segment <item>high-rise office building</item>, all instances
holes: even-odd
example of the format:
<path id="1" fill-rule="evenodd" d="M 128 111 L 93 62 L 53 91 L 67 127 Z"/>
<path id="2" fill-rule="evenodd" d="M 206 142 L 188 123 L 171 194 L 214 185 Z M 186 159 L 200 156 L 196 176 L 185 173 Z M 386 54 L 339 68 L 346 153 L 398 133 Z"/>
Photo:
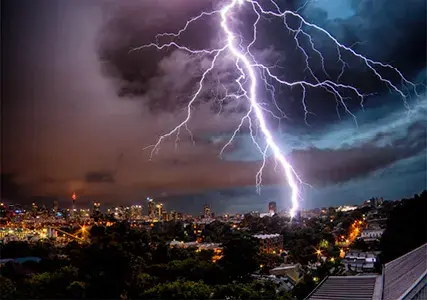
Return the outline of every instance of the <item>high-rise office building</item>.
<path id="1" fill-rule="evenodd" d="M 0 203 L 0 218 L 5 218 L 7 213 L 6 205 L 4 203 Z"/>
<path id="2" fill-rule="evenodd" d="M 209 205 L 207 204 L 205 204 L 204 207 L 204 217 L 207 218 L 211 217 L 211 210 Z"/>
<path id="3" fill-rule="evenodd" d="M 169 220 L 176 221 L 178 217 L 178 216 L 177 212 L 172 210 L 170 213 L 169 218 Z"/>
<path id="4" fill-rule="evenodd" d="M 75 202 L 77 198 L 76 194 L 75 193 L 74 191 L 71 198 L 72 198 L 72 204 L 71 217 L 75 217 L 77 215 L 76 212 Z"/>
<path id="5" fill-rule="evenodd" d="M 94 213 L 97 212 L 95 213 L 100 213 L 100 204 L 101 206 L 100 202 L 93 202 L 93 207 L 92 209 Z"/>
<path id="6" fill-rule="evenodd" d="M 90 216 L 90 210 L 88 209 L 80 209 L 78 213 L 79 214 L 75 214 L 81 219 L 88 219 Z"/>
<path id="7" fill-rule="evenodd" d="M 33 202 L 32 205 L 32 213 L 33 217 L 36 217 L 37 215 L 38 210 L 38 206 L 37 203 Z"/>
<path id="8" fill-rule="evenodd" d="M 163 213 L 163 204 L 160 203 L 156 205 L 156 215 L 158 218 L 159 220 L 162 217 Z"/>
<path id="9" fill-rule="evenodd" d="M 57 216 L 55 215 L 59 212 L 59 208 L 58 201 L 56 200 L 53 201 L 52 211 L 52 215 L 55 216 Z"/>
<path id="10" fill-rule="evenodd" d="M 270 203 L 269 201 L 268 207 L 268 211 L 270 215 L 273 215 L 277 213 L 277 207 L 276 202 L 272 201 Z"/>
<path id="11" fill-rule="evenodd" d="M 91 215 L 93 218 L 97 218 L 100 217 L 101 213 L 101 211 L 100 206 L 101 206 L 100 202 L 93 202 L 92 210 Z"/>
<path id="12" fill-rule="evenodd" d="M 148 202 L 148 209 L 147 211 L 149 218 L 154 218 L 155 216 L 155 204 L 153 199 L 149 198 L 147 198 Z"/>
<path id="13" fill-rule="evenodd" d="M 130 208 L 130 219 L 133 220 L 138 220 L 142 219 L 143 213 L 142 206 L 140 205 L 132 205 Z"/>

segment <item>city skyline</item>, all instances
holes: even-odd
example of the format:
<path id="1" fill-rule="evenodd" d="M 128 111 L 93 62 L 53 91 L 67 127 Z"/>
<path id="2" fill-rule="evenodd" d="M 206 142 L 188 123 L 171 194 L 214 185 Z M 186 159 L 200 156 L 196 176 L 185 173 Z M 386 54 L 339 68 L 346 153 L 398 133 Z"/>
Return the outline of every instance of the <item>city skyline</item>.
<path id="1" fill-rule="evenodd" d="M 289 213 L 290 207 L 277 207 L 276 201 L 269 201 L 264 203 L 264 207 L 259 206 L 258 208 L 246 211 L 233 211 L 221 210 L 217 211 L 213 210 L 212 204 L 205 203 L 201 206 L 193 205 L 191 210 L 181 209 L 173 200 L 169 205 L 160 199 L 158 200 L 148 197 L 138 202 L 104 204 L 98 201 L 85 202 L 83 203 L 76 201 L 80 198 L 73 192 L 71 197 L 60 202 L 54 197 L 41 199 L 39 198 L 30 204 L 22 204 L 11 201 L 1 202 L 2 207 L 15 207 L 17 206 L 21 209 L 26 209 L 33 210 L 44 209 L 50 212 L 67 211 L 89 211 L 92 213 L 105 213 L 112 212 L 118 208 L 131 209 L 135 207 L 140 208 L 143 215 L 153 218 L 161 217 L 163 212 L 168 214 L 173 213 L 182 213 L 199 217 L 209 218 L 215 215 L 219 216 L 239 214 L 255 213 L 272 216 L 277 213 L 281 214 L 285 213 Z M 336 208 L 348 208 L 357 207 L 361 205 L 366 205 L 367 202 L 376 201 L 380 199 L 382 204 L 384 197 L 372 197 L 360 203 L 349 203 L 333 206 L 310 207 L 310 208 L 300 207 L 299 211 L 311 211 L 323 209 L 331 207 Z M 386 200 L 389 201 L 399 201 L 400 199 L 395 200 Z"/>
<path id="2" fill-rule="evenodd" d="M 3 61 L 2 99 L 2 196 L 7 199 L 31 203 L 31 196 L 55 196 L 61 203 L 74 190 L 84 202 L 99 201 L 106 204 L 130 204 L 149 195 L 178 210 L 190 210 L 208 203 L 217 211 L 248 211 L 261 209 L 270 201 L 275 201 L 279 209 L 290 207 L 289 190 L 274 170 L 274 160 L 267 160 L 260 195 L 255 189 L 255 178 L 262 159 L 254 150 L 248 131 L 243 131 L 229 150 L 220 158 L 218 153 L 242 117 L 239 111 L 220 116 L 207 103 L 211 96 L 204 97 L 190 126 L 193 133 L 194 145 L 186 131 L 181 133 L 179 142 L 175 147 L 175 137 L 168 139 L 150 162 L 150 151 L 143 150 L 182 119 L 181 109 L 202 62 L 179 51 L 162 52 L 154 51 L 128 52 L 130 48 L 152 41 L 157 32 L 179 28 L 189 16 L 211 8 L 208 2 L 180 0 L 171 5 L 168 1 L 158 1 L 154 4 L 115 5 L 97 1 L 85 2 L 61 1 L 51 7 L 47 1 L 37 5 L 14 1 L 4 5 Z M 375 81 L 358 66 L 347 69 L 344 79 L 353 82 L 368 93 L 376 93 L 366 99 L 364 112 L 359 105 L 359 101 L 350 101 L 349 106 L 358 120 L 357 128 L 351 116 L 342 111 L 340 120 L 335 109 L 336 102 L 320 92 L 306 102 L 316 115 L 309 115 L 310 127 L 304 123 L 304 114 L 299 95 L 290 92 L 281 95 L 279 102 L 290 116 L 274 128 L 282 147 L 310 187 L 303 185 L 301 205 L 306 208 L 358 203 L 377 195 L 392 200 L 410 196 L 423 190 L 426 182 L 425 131 L 426 104 L 424 88 L 418 87 L 419 100 L 414 95 L 407 99 L 412 111 L 410 116 L 401 98 L 389 93 L 387 87 Z M 304 17 L 327 28 L 344 43 L 381 61 L 392 62 L 413 82 L 425 83 L 425 1 L 413 1 L 405 7 L 406 14 L 402 16 L 398 1 L 394 4 L 380 0 L 375 7 L 344 5 L 338 8 L 330 0 L 307 4 L 301 12 Z M 290 56 L 289 69 L 301 68 L 304 61 L 280 42 L 270 49 L 260 48 L 260 53 Z M 209 41 L 215 40 L 215 33 L 208 21 L 200 23 Z M 172 18 L 152 19 L 161 11 L 174 13 Z M 325 49 L 327 58 L 336 59 L 336 50 Z M 202 36 L 195 34 L 195 47 L 203 42 Z M 290 1 L 291 8 L 300 7 L 299 1 Z M 283 29 L 272 28 L 278 36 L 282 36 Z M 359 30 L 360 19 L 367 26 Z M 326 71 L 336 74 L 334 66 Z M 382 26 L 368 26 L 375 21 Z M 400 20 L 399 27 L 395 26 L 395 19 Z M 384 38 L 383 30 L 391 33 Z M 124 33 L 130 39 L 121 39 Z"/>

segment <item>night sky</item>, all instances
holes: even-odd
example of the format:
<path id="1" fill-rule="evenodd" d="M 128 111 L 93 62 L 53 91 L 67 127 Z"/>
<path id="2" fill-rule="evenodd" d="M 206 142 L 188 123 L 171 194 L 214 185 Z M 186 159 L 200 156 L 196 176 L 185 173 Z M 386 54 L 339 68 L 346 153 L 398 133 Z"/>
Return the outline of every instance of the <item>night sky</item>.
<path id="1" fill-rule="evenodd" d="M 134 47 L 154 41 L 155 33 L 180 29 L 189 17 L 219 6 L 221 1 L 182 0 L 124 1 L 43 0 L 39 1 L 10 0 L 1 2 L 2 54 L 1 74 L 2 106 L 2 198 L 11 201 L 31 201 L 30 197 L 59 197 L 65 206 L 65 200 L 75 190 L 82 206 L 99 199 L 103 205 L 141 203 L 148 196 L 164 201 L 167 209 L 176 209 L 196 213 L 201 211 L 204 203 L 210 203 L 216 213 L 256 210 L 265 211 L 267 201 L 277 201 L 280 210 L 290 206 L 288 188 L 280 173 L 274 171 L 274 159 L 268 157 L 260 196 L 255 191 L 255 176 L 261 164 L 261 156 L 253 145 L 247 128 L 243 129 L 221 159 L 219 152 L 245 113 L 245 104 L 225 103 L 224 111 L 219 115 L 215 98 L 219 86 L 214 75 L 196 104 L 189 126 L 194 136 L 195 145 L 186 131 L 181 132 L 179 144 L 175 148 L 175 136 L 164 141 L 157 155 L 150 161 L 150 150 L 142 150 L 185 118 L 185 108 L 197 80 L 211 59 L 192 56 L 177 50 L 158 51 L 151 49 L 128 53 Z M 418 193 L 426 188 L 426 123 L 427 103 L 425 90 L 426 72 L 426 2 L 422 0 L 316 0 L 308 3 L 299 11 L 307 20 L 325 28 L 342 43 L 371 58 L 397 67 L 408 79 L 417 84 L 417 95 L 407 89 L 410 111 L 399 96 L 382 83 L 357 59 L 346 54 L 344 58 L 350 64 L 341 80 L 356 86 L 369 96 L 361 109 L 358 98 L 347 99 L 348 106 L 357 118 L 358 124 L 340 107 L 337 112 L 335 99 L 325 91 L 312 90 L 307 93 L 307 105 L 311 112 L 305 125 L 300 89 L 278 89 L 277 96 L 280 108 L 289 116 L 279 122 L 269 120 L 270 128 L 303 180 L 313 187 L 303 187 L 303 207 L 308 208 L 360 202 L 375 196 L 393 200 Z M 291 80 L 309 78 L 305 70 L 304 59 L 282 23 L 264 18 L 260 23 L 259 40 L 253 50 L 264 63 L 280 62 L 280 76 Z M 216 18 L 207 18 L 192 28 L 180 41 L 196 48 L 216 46 L 221 38 Z M 325 36 L 314 34 L 314 39 L 324 55 L 327 73 L 335 78 L 340 70 L 336 49 Z M 237 25 L 243 36 L 251 30 L 254 18 L 249 10 L 241 9 Z M 278 1 L 282 9 L 296 10 L 303 5 L 303 0 Z M 224 60 L 215 74 L 224 78 L 230 75 L 230 62 Z M 395 73 L 383 69 L 383 74 L 401 88 L 399 79 Z M 312 61 L 316 74 L 323 76 L 318 60 L 313 53 Z"/>

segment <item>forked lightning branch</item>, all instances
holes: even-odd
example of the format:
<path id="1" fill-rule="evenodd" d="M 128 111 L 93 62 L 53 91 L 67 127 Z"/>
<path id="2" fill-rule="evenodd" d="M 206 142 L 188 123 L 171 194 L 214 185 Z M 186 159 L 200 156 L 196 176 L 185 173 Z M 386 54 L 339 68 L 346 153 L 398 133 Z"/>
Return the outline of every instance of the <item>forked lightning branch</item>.
<path id="1" fill-rule="evenodd" d="M 160 136 L 156 143 L 151 146 L 151 159 L 165 139 L 179 134 L 181 128 L 190 131 L 187 125 L 193 113 L 198 113 L 194 108 L 194 104 L 202 95 L 204 87 L 210 74 L 218 65 L 219 60 L 233 57 L 235 71 L 238 75 L 235 81 L 238 90 L 227 94 L 221 100 L 226 98 L 238 100 L 242 98 L 248 102 L 248 109 L 228 141 L 221 150 L 221 154 L 233 141 L 244 125 L 248 124 L 254 145 L 261 153 L 263 160 L 258 173 L 254 174 L 256 186 L 259 192 L 261 186 L 263 169 L 267 158 L 271 153 L 281 168 L 283 176 L 290 188 L 292 206 L 289 215 L 294 216 L 299 206 L 301 185 L 302 181 L 279 146 L 274 134 L 268 126 L 267 114 L 280 119 L 284 114 L 275 100 L 275 87 L 280 85 L 299 88 L 301 92 L 301 104 L 305 113 L 305 122 L 310 112 L 306 100 L 306 90 L 311 89 L 323 89 L 332 95 L 340 106 L 352 117 L 357 125 L 357 120 L 346 104 L 346 95 L 350 93 L 354 97 L 358 98 L 362 107 L 366 95 L 355 86 L 341 83 L 340 79 L 349 66 L 343 57 L 343 52 L 353 56 L 358 59 L 381 81 L 392 91 L 400 95 L 405 105 L 409 108 L 407 99 L 411 93 L 416 94 L 416 86 L 404 77 L 402 73 L 391 65 L 373 60 L 340 43 L 334 36 L 324 29 L 305 20 L 299 13 L 288 10 L 284 11 L 272 0 L 268 3 L 270 8 L 263 7 L 257 0 L 227 0 L 218 9 L 208 12 L 203 12 L 187 21 L 183 27 L 174 33 L 160 33 L 155 37 L 154 42 L 132 49 L 134 51 L 152 47 L 162 50 L 172 47 L 186 52 L 192 55 L 202 55 L 210 58 L 210 64 L 203 72 L 200 79 L 196 85 L 194 94 L 190 97 L 186 110 L 186 117 L 170 131 Z M 260 63 L 252 48 L 256 41 L 259 24 L 261 17 L 276 18 L 283 22 L 283 28 L 292 34 L 296 46 L 305 58 L 306 69 L 310 73 L 310 78 L 296 81 L 289 81 L 279 74 L 275 73 L 274 67 Z M 223 38 L 221 43 L 213 49 L 193 49 L 175 41 L 195 22 L 204 18 L 217 18 L 218 31 L 222 32 Z M 327 38 L 336 46 L 337 61 L 341 64 L 341 72 L 334 80 L 326 73 L 325 60 L 320 48 L 312 36 L 312 31 Z M 246 46 L 242 46 L 243 37 L 233 28 L 233 21 L 242 6 L 250 8 L 256 16 L 255 22 L 246 26 L 252 27 L 252 39 L 246 42 Z M 309 51 L 316 54 L 319 59 L 327 80 L 320 80 L 312 69 L 309 62 Z M 260 89 L 271 94 L 275 110 L 270 109 L 259 99 Z M 394 82 L 383 74 L 386 69 L 401 79 L 399 83 Z M 255 126 L 259 129 L 259 133 L 264 141 L 261 146 L 255 134 Z M 290 19 L 297 20 L 297 26 L 290 26 Z M 306 49 L 301 41 L 307 40 L 310 49 Z M 158 42 L 166 39 L 170 40 L 163 43 Z"/>

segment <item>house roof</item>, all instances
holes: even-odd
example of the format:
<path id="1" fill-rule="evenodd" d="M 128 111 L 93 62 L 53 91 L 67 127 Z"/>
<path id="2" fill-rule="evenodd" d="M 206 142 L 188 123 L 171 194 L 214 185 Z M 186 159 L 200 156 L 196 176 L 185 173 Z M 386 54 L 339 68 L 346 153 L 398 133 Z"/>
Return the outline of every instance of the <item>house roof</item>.
<path id="1" fill-rule="evenodd" d="M 427 243 L 410 252 L 384 265 L 383 274 L 384 281 L 383 296 L 383 300 L 394 300 L 398 299 L 411 289 L 419 280 L 419 279 L 425 275 L 427 268 Z"/>
<path id="2" fill-rule="evenodd" d="M 373 298 L 376 281 L 378 276 L 374 275 L 367 276 L 330 276 L 325 280 L 308 296 L 307 300 L 370 300 Z"/>
<path id="3" fill-rule="evenodd" d="M 256 238 L 259 239 L 267 239 L 279 237 L 282 235 L 279 234 L 258 234 L 253 236 Z"/>

